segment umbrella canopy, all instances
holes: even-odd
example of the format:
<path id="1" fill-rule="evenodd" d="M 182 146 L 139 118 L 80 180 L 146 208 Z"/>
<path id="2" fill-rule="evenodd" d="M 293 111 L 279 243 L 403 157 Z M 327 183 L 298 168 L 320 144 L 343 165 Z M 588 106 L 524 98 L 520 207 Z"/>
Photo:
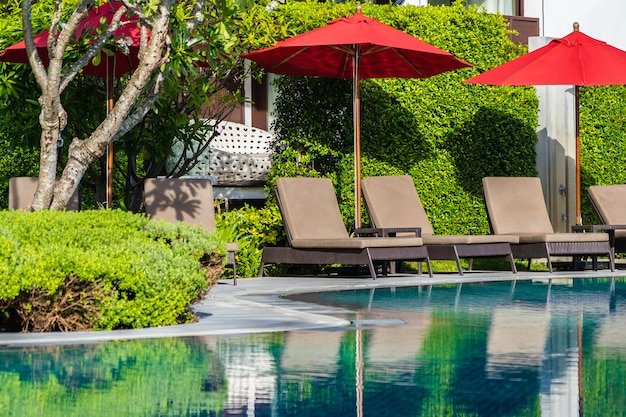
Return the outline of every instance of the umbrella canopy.
<path id="1" fill-rule="evenodd" d="M 107 55 L 104 51 L 100 51 L 100 58 L 91 60 L 83 69 L 83 74 L 104 78 L 107 84 L 107 111 L 111 110 L 114 104 L 113 87 L 114 79 L 137 68 L 138 64 L 138 54 L 141 36 L 140 26 L 132 23 L 139 20 L 137 16 L 123 16 L 121 20 L 122 24 L 120 28 L 114 32 L 114 37 L 119 46 L 113 55 Z M 95 30 L 100 27 L 103 21 L 105 26 L 111 22 L 116 11 L 123 5 L 112 0 L 107 3 L 90 10 L 87 16 L 78 27 L 76 33 L 76 40 L 85 35 L 92 35 Z M 7 47 L 0 55 L 0 61 L 18 63 L 29 64 L 28 56 L 26 50 L 25 41 Z M 49 63 L 47 45 L 48 31 L 44 31 L 34 36 L 35 45 L 42 62 L 46 67 Z M 111 209 L 112 201 L 112 179 L 113 157 L 113 147 L 111 143 L 107 149 L 107 207 Z"/>
<path id="2" fill-rule="evenodd" d="M 573 32 L 562 38 L 554 39 L 546 45 L 520 57 L 476 76 L 464 82 L 472 84 L 484 84 L 505 86 L 560 85 L 575 85 L 576 160 L 576 224 L 582 224 L 580 201 L 580 146 L 579 123 L 579 101 L 578 86 L 585 86 L 626 84 L 626 52 L 610 45 L 605 42 L 590 37 L 579 31 L 579 25 L 575 23 Z"/>
<path id="3" fill-rule="evenodd" d="M 358 5 L 356 15 L 334 20 L 322 27 L 279 42 L 274 46 L 250 52 L 242 56 L 255 62 L 267 71 L 278 74 L 302 76 L 317 76 L 353 80 L 355 192 L 355 227 L 360 227 L 361 198 L 360 181 L 360 94 L 359 81 L 363 78 L 425 78 L 447 71 L 471 66 L 472 65 L 415 37 L 363 15 Z"/>

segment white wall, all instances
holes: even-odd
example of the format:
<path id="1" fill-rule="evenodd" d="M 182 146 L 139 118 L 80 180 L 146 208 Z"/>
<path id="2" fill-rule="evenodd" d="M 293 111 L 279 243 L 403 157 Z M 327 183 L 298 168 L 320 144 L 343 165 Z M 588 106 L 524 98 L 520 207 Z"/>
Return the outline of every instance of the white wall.
<path id="1" fill-rule="evenodd" d="M 587 35 L 604 41 L 626 51 L 626 32 L 625 28 L 626 0 L 525 0 L 524 7 L 524 16 L 529 17 L 535 17 L 540 19 L 540 36 L 551 37 L 562 37 L 572 32 L 574 22 L 579 22 L 581 31 Z"/>
<path id="2" fill-rule="evenodd" d="M 626 0 L 524 0 L 524 16 L 540 18 L 540 36 L 551 37 L 561 37 L 570 33 L 573 29 L 573 22 L 579 22 L 581 31 L 590 36 L 604 41 L 626 51 L 626 21 Z M 428 5 L 428 0 L 405 0 L 404 5 L 424 6 Z"/>

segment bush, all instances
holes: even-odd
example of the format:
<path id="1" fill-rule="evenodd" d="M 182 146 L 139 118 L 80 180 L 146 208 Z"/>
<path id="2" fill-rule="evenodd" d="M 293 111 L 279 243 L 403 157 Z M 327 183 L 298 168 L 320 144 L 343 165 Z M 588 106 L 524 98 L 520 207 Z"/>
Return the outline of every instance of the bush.
<path id="1" fill-rule="evenodd" d="M 7 324 L 19 323 L 20 330 L 33 331 L 137 328 L 189 322 L 193 317 L 186 307 L 199 299 L 221 273 L 224 251 L 217 239 L 198 228 L 181 224 L 176 225 L 148 220 L 145 216 L 118 211 L 95 211 L 71 212 L 46 211 L 29 213 L 15 211 L 0 211 L 0 301 L 0 309 Z"/>
<path id="2" fill-rule="evenodd" d="M 284 245 L 286 241 L 281 217 L 278 208 L 274 203 L 267 206 L 259 209 L 246 205 L 242 208 L 222 213 L 216 216 L 216 228 L 220 241 L 235 241 L 239 243 L 239 249 L 236 253 L 237 270 L 238 276 L 245 277 L 257 276 L 262 254 L 262 247 L 267 246 Z"/>
<path id="3" fill-rule="evenodd" d="M 587 190 L 590 185 L 599 185 L 622 184 L 626 183 L 626 172 L 623 167 L 626 156 L 626 131 L 624 127 L 626 120 L 626 111 L 619 110 L 626 107 L 626 86 L 595 86 L 593 87 L 580 87 L 580 105 L 581 175 L 581 196 L 582 216 L 586 224 L 593 224 L 599 222 L 589 203 Z"/>

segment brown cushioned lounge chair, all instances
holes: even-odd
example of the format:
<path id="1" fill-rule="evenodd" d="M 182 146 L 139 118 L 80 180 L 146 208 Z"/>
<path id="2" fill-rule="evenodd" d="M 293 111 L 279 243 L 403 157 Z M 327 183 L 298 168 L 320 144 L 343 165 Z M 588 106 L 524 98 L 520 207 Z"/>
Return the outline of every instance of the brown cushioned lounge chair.
<path id="1" fill-rule="evenodd" d="M 278 178 L 276 193 L 288 241 L 289 247 L 264 247 L 259 275 L 263 275 L 263 268 L 266 263 L 289 264 L 332 264 L 367 265 L 372 278 L 376 279 L 375 261 L 413 260 L 426 262 L 429 274 L 432 276 L 427 250 L 420 237 L 387 238 L 381 237 L 350 237 L 343 222 L 332 183 L 328 178 Z M 377 232 L 370 229 L 370 233 Z"/>
<path id="2" fill-rule="evenodd" d="M 592 225 L 592 231 L 606 231 L 609 235 L 609 239 L 614 252 L 626 253 L 626 184 L 618 184 L 616 185 L 602 185 L 590 186 L 588 189 L 589 198 L 592 206 L 600 221 L 601 225 Z"/>
<path id="3" fill-rule="evenodd" d="M 38 177 L 14 177 L 9 179 L 9 202 L 8 206 L 9 210 L 25 210 L 30 208 L 38 185 Z M 68 202 L 66 209 L 69 211 L 79 211 L 81 207 L 80 195 L 77 189 Z"/>
<path id="4" fill-rule="evenodd" d="M 459 274 L 463 276 L 463 270 L 459 258 L 490 257 L 508 257 L 513 273 L 517 272 L 511 250 L 511 243 L 518 243 L 520 239 L 515 236 L 479 235 L 436 235 L 422 205 L 411 176 L 383 176 L 364 178 L 361 183 L 364 198 L 372 226 L 376 228 L 382 228 L 386 234 L 392 233 L 396 234 L 421 228 L 421 237 L 428 250 L 430 260 L 455 260 Z"/>
<path id="5" fill-rule="evenodd" d="M 483 181 L 483 190 L 486 206 L 491 228 L 495 235 L 515 235 L 519 237 L 519 243 L 511 245 L 513 253 L 516 258 L 546 258 L 549 271 L 553 272 L 551 256 L 591 256 L 594 260 L 594 269 L 598 268 L 596 261 L 598 255 L 605 255 L 609 257 L 610 269 L 614 271 L 614 260 L 609 242 L 609 237 L 607 233 L 555 233 L 549 217 L 543 194 L 542 187 L 539 177 L 485 177 Z"/>
<path id="6" fill-rule="evenodd" d="M 172 223 L 182 222 L 202 227 L 211 234 L 215 229 L 215 221 L 213 191 L 211 180 L 202 178 L 146 178 L 144 184 L 144 200 L 146 213 L 154 220 L 162 220 Z M 235 253 L 239 245 L 235 242 L 229 242 L 226 247 L 227 251 L 226 265 L 231 265 L 233 269 L 234 285 L 237 283 Z"/>

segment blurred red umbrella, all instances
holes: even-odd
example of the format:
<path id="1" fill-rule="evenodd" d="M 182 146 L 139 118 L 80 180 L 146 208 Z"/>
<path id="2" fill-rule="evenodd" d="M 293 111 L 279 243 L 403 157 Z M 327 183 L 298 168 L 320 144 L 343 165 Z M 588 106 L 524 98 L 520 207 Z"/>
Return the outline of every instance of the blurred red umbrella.
<path id="1" fill-rule="evenodd" d="M 357 6 L 356 15 L 334 20 L 322 27 L 279 42 L 274 46 L 250 52 L 242 56 L 255 62 L 267 71 L 278 74 L 302 76 L 317 76 L 353 80 L 353 100 L 355 195 L 355 224 L 356 228 L 361 227 L 360 150 L 360 78 L 425 78 L 447 71 L 471 66 L 472 65 L 413 36 L 365 16 L 361 12 L 361 7 Z"/>
<path id="2" fill-rule="evenodd" d="M 579 86 L 610 85 L 626 84 L 626 52 L 601 41 L 588 36 L 578 30 L 579 26 L 575 23 L 573 32 L 562 38 L 554 39 L 544 46 L 513 60 L 467 80 L 466 83 L 509 86 L 556 85 L 575 85 L 575 122 L 576 144 L 576 224 L 582 224 L 580 201 L 580 149 L 579 114 Z"/>
<path id="3" fill-rule="evenodd" d="M 113 54 L 108 54 L 103 50 L 83 68 L 83 73 L 89 75 L 106 79 L 107 103 L 107 113 L 114 107 L 114 79 L 137 68 L 138 64 L 138 54 L 141 36 L 141 30 L 137 24 L 138 16 L 124 16 L 120 19 L 122 23 L 119 29 L 115 31 L 113 37 L 118 45 Z M 88 16 L 81 22 L 76 32 L 76 39 L 86 35 L 91 36 L 95 35 L 95 30 L 103 25 L 107 25 L 112 21 L 114 14 L 123 4 L 111 0 L 107 3 L 90 10 Z M 0 55 L 0 61 L 18 63 L 29 64 L 28 56 L 26 50 L 25 41 L 7 47 Z M 49 63 L 47 43 L 49 31 L 44 31 L 34 36 L 35 45 L 42 62 L 46 67 Z M 113 144 L 109 144 L 107 150 L 107 197 L 106 206 L 111 209 L 112 196 Z"/>

